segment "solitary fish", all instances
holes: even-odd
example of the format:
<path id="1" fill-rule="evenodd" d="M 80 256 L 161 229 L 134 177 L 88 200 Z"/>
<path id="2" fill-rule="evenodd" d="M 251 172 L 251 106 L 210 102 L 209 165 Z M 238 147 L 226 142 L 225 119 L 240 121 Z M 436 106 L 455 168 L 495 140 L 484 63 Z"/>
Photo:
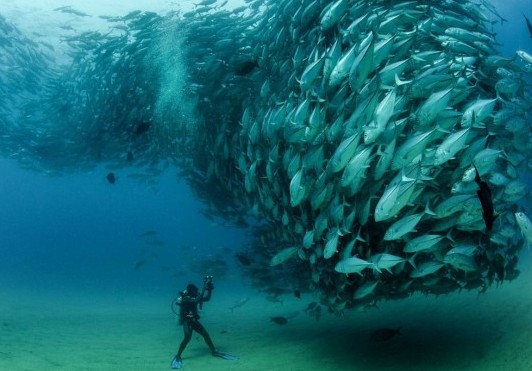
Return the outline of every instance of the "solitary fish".
<path id="1" fill-rule="evenodd" d="M 271 322 L 275 323 L 279 325 L 284 325 L 288 323 L 288 319 L 282 316 L 272 316 L 274 317 L 270 317 Z"/>
<path id="2" fill-rule="evenodd" d="M 229 309 L 232 311 L 235 309 L 240 307 L 247 303 L 249 300 L 249 298 L 247 297 L 243 297 L 245 298 L 242 298 L 233 304 Z"/>
<path id="3" fill-rule="evenodd" d="M 528 18 L 523 14 L 523 15 L 525 19 L 526 23 L 529 33 L 529 34 L 532 39 L 532 25 Z"/>
<path id="4" fill-rule="evenodd" d="M 238 252 L 234 254 L 236 258 L 242 265 L 247 266 L 251 265 L 252 261 L 252 259 L 247 254 L 240 252 Z"/>
<path id="5" fill-rule="evenodd" d="M 477 191 L 477 195 L 481 203 L 482 207 L 482 215 L 485 222 L 486 227 L 487 231 L 492 231 L 493 223 L 498 215 L 495 215 L 494 210 L 492 199 L 491 191 L 487 183 L 481 180 L 479 173 L 477 168 L 475 166 L 476 173 L 475 177 L 475 181 L 479 187 Z"/>
<path id="6" fill-rule="evenodd" d="M 139 236 L 144 237 L 154 236 L 157 235 L 157 231 L 153 230 L 148 230 L 146 231 Z"/>
<path id="7" fill-rule="evenodd" d="M 109 172 L 111 173 L 108 173 L 106 177 L 107 181 L 111 184 L 115 184 L 116 182 L 116 177 L 114 173 L 113 172 Z"/>
<path id="8" fill-rule="evenodd" d="M 397 335 L 401 335 L 400 331 L 401 327 L 399 327 L 394 329 L 392 328 L 385 328 L 379 329 L 373 332 L 371 336 L 371 340 L 378 342 L 383 342 L 388 341 L 395 337 Z"/>
<path id="9" fill-rule="evenodd" d="M 522 212 L 516 212 L 514 215 L 518 225 L 522 233 L 526 240 L 529 245 L 532 245 L 532 223 L 528 217 Z"/>

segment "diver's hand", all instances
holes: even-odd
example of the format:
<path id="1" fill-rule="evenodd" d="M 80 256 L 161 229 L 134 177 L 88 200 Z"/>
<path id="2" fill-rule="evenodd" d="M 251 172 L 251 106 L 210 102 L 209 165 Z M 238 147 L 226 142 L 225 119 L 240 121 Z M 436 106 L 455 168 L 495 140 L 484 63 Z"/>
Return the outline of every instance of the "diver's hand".
<path id="1" fill-rule="evenodd" d="M 212 282 L 209 282 L 205 283 L 205 289 L 208 291 L 212 291 L 214 288 L 214 286 Z"/>

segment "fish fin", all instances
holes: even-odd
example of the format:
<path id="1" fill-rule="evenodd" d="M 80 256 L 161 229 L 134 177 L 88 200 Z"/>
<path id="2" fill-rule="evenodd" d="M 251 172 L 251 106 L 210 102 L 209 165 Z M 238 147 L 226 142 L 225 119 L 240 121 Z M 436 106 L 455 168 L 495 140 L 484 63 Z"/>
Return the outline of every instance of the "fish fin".
<path id="1" fill-rule="evenodd" d="M 481 180 L 479 172 L 477 167 L 475 163 L 473 161 L 473 165 L 474 167 L 476 172 L 475 179 L 474 179 L 476 183 L 480 186 Z"/>
<path id="2" fill-rule="evenodd" d="M 402 182 L 415 181 L 416 179 L 408 177 L 403 174 L 402 175 L 401 180 Z"/>
<path id="3" fill-rule="evenodd" d="M 379 267 L 376 266 L 376 265 L 372 263 L 371 268 L 372 266 L 372 269 L 380 274 L 382 274 L 382 272 Z"/>
<path id="4" fill-rule="evenodd" d="M 396 73 L 395 75 L 395 82 L 396 86 L 400 86 L 411 83 L 413 81 L 411 80 L 400 80 L 398 75 Z"/>
<path id="5" fill-rule="evenodd" d="M 447 233 L 445 237 L 450 241 L 453 243 L 456 241 L 452 238 L 452 230 L 454 229 L 450 229 L 448 233 Z"/>
<path id="6" fill-rule="evenodd" d="M 402 335 L 401 330 L 402 326 L 398 326 L 400 327 L 397 327 L 396 331 L 397 335 Z"/>
<path id="7" fill-rule="evenodd" d="M 227 353 L 215 351 L 215 352 L 211 353 L 213 354 L 213 356 L 222 358 L 228 360 L 238 360 L 238 357 L 235 356 Z"/>
<path id="8" fill-rule="evenodd" d="M 443 128 L 438 125 L 435 130 L 442 133 L 449 134 L 452 132 L 448 130 Z"/>
<path id="9" fill-rule="evenodd" d="M 345 236 L 346 234 L 350 234 L 351 232 L 347 229 L 343 229 L 345 228 L 338 227 L 337 235 L 338 234 L 340 236 Z"/>
<path id="10" fill-rule="evenodd" d="M 424 213 L 429 215 L 434 216 L 436 215 L 436 213 L 430 209 L 429 204 L 429 202 L 428 199 L 425 207 Z"/>
<path id="11" fill-rule="evenodd" d="M 360 228 L 355 239 L 361 242 L 367 242 L 367 240 L 365 240 L 361 237 L 360 232 L 361 232 L 361 228 Z"/>

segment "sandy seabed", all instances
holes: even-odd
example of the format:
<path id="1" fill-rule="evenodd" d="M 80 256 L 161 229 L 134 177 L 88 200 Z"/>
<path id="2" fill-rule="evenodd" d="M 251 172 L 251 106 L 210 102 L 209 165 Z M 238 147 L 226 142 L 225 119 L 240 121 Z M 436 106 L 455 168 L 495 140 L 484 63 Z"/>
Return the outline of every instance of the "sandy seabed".
<path id="1" fill-rule="evenodd" d="M 194 335 L 183 356 L 185 370 L 275 370 L 298 371 L 317 369 L 324 370 L 532 370 L 532 272 L 526 270 L 532 265 L 529 258 L 520 264 L 522 272 L 518 279 L 490 289 L 484 294 L 466 291 L 437 297 L 416 295 L 406 300 L 380 303 L 379 307 L 363 312 L 349 312 L 341 318 L 324 313 L 319 323 L 302 311 L 314 298 L 304 294 L 301 299 L 285 296 L 282 303 L 272 303 L 253 291 L 244 289 L 240 292 L 215 291 L 211 302 L 205 304 L 201 321 L 210 333 L 218 349 L 239 356 L 239 361 L 229 361 L 211 356 L 202 339 Z M 147 294 L 143 295 L 112 293 L 77 293 L 7 289 L 0 287 L 0 370 L 167 370 L 183 335 L 170 308 L 170 298 Z M 369 336 L 378 328 L 400 326 L 402 334 L 386 342 L 374 342 Z M 288 324 L 281 326 L 270 321 L 270 316 L 284 315 L 291 317 Z M 245 297 L 250 298 L 246 304 L 231 311 L 230 306 Z"/>

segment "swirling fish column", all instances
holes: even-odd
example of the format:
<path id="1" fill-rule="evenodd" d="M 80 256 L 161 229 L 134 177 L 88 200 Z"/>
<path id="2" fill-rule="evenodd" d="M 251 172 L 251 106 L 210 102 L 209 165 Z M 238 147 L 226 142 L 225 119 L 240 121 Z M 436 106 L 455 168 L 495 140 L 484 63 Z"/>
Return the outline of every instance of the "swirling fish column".
<path id="1" fill-rule="evenodd" d="M 530 81 L 525 78 L 524 59 L 498 57 L 494 36 L 487 27 L 490 17 L 497 16 L 487 3 L 420 2 L 356 1 L 341 0 L 333 1 L 271 1 L 251 16 L 254 25 L 245 29 L 245 42 L 252 47 L 260 68 L 245 79 L 246 89 L 239 88 L 242 107 L 237 123 L 229 119 L 216 146 L 227 151 L 227 157 L 238 170 L 225 179 L 235 198 L 241 199 L 266 226 L 259 230 L 254 250 L 259 262 L 268 256 L 273 267 L 267 284 L 298 279 L 303 262 L 313 285 L 332 312 L 371 304 L 378 300 L 405 297 L 416 291 L 438 294 L 463 288 L 483 290 L 493 282 L 517 277 L 517 254 L 525 242 L 518 232 L 520 227 L 512 211 L 528 190 L 521 178 L 528 165 L 531 149 L 530 132 L 519 136 L 530 110 Z M 287 263 L 291 268 L 282 270 L 282 279 L 275 272 Z"/>

